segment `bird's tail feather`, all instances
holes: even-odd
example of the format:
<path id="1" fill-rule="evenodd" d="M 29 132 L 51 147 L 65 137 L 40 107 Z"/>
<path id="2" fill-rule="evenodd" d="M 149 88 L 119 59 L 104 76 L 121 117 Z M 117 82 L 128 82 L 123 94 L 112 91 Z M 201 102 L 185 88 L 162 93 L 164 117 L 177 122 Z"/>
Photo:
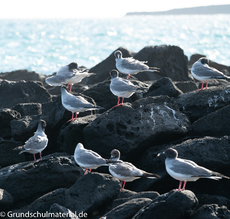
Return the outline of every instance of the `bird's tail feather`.
<path id="1" fill-rule="evenodd" d="M 156 174 L 150 173 L 145 172 L 142 176 L 142 177 L 155 179 L 158 178 L 160 178 L 160 176 Z"/>

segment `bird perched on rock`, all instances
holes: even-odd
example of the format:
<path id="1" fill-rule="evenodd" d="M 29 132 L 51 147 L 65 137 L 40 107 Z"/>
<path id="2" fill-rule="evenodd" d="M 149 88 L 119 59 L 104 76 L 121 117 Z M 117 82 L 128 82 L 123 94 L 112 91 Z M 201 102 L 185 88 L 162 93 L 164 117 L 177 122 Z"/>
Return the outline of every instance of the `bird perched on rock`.
<path id="1" fill-rule="evenodd" d="M 74 156 L 74 158 L 77 164 L 84 169 L 85 169 L 85 171 L 84 175 L 86 175 L 86 174 L 89 169 L 89 173 L 90 173 L 92 169 L 96 169 L 101 166 L 108 166 L 107 162 L 106 164 L 106 159 L 102 158 L 99 154 L 91 150 L 89 150 L 85 149 L 82 143 L 78 143 L 75 149 Z"/>
<path id="2" fill-rule="evenodd" d="M 95 74 L 96 73 L 88 73 L 88 70 L 78 68 L 78 64 L 74 62 L 71 63 L 65 66 L 59 67 L 61 68 L 57 71 L 56 75 L 46 78 L 46 83 L 52 86 L 60 86 L 64 84 L 67 84 L 67 90 L 69 86 L 70 84 L 70 90 L 69 90 L 71 93 L 72 86 L 73 84 L 81 82 L 85 77 L 88 77 Z"/>
<path id="3" fill-rule="evenodd" d="M 144 71 L 155 72 L 159 72 L 159 68 L 155 67 L 149 67 L 149 66 L 145 64 L 145 62 L 137 60 L 132 57 L 124 58 L 122 56 L 122 52 L 119 50 L 118 50 L 114 52 L 116 64 L 116 67 L 118 71 L 124 74 L 127 74 L 127 79 L 128 79 L 130 74 L 135 74 Z"/>
<path id="4" fill-rule="evenodd" d="M 101 107 L 93 105 L 93 104 L 89 102 L 81 96 L 75 96 L 66 91 L 67 90 L 63 87 L 61 87 L 61 98 L 63 107 L 67 109 L 68 111 L 72 112 L 72 118 L 66 122 L 72 121 L 77 119 L 77 114 L 80 112 L 82 112 L 90 110 L 97 110 L 101 108 Z M 75 119 L 74 116 L 74 112 L 75 114 Z"/>
<path id="5" fill-rule="evenodd" d="M 36 161 L 36 157 L 35 154 L 39 153 L 40 155 L 40 159 L 42 159 L 42 154 L 41 154 L 43 150 L 47 147 L 48 141 L 47 135 L 45 133 L 46 122 L 44 120 L 40 120 L 38 123 L 38 126 L 36 131 L 34 135 L 25 142 L 25 145 L 15 148 L 15 150 L 21 150 L 21 152 L 19 154 L 26 152 L 32 154 L 33 154 L 34 160 L 35 161 Z"/>
<path id="6" fill-rule="evenodd" d="M 225 75 L 221 72 L 214 68 L 209 66 L 209 62 L 207 58 L 205 57 L 203 57 L 201 58 L 193 64 L 191 71 L 192 76 L 197 80 L 201 81 L 202 83 L 201 89 L 196 90 L 198 91 L 203 90 L 203 83 L 207 82 L 206 83 L 206 85 L 205 89 L 207 89 L 208 85 L 208 82 L 215 79 L 218 80 L 224 80 L 222 79 L 230 80 L 230 77 L 229 77 Z"/>
<path id="7" fill-rule="evenodd" d="M 160 178 L 160 176 L 156 174 L 146 172 L 136 167 L 131 163 L 120 160 L 120 151 L 116 149 L 113 149 L 111 152 L 111 156 L 109 161 L 106 162 L 109 164 L 109 171 L 113 176 L 121 181 L 121 189 L 124 189 L 126 181 L 127 182 L 131 182 L 139 178 L 151 178 L 153 179 Z"/>
<path id="8" fill-rule="evenodd" d="M 180 181 L 179 186 L 179 188 L 175 191 L 181 190 L 185 190 L 185 188 L 187 181 L 195 181 L 199 179 L 200 178 L 208 178 L 216 180 L 223 178 L 221 177 L 225 178 L 230 179 L 229 177 L 225 176 L 221 173 L 215 172 L 204 167 L 198 165 L 194 162 L 190 160 L 178 158 L 178 153 L 175 149 L 171 148 L 168 149 L 162 153 L 161 153 L 157 155 L 164 154 L 166 157 L 165 164 L 167 173 L 175 179 Z M 182 184 L 183 181 L 184 183 L 183 188 L 181 188 Z"/>
<path id="9" fill-rule="evenodd" d="M 125 79 L 120 78 L 117 70 L 113 70 L 109 72 L 111 76 L 110 90 L 114 95 L 118 97 L 118 100 L 117 105 L 113 106 L 115 107 L 123 105 L 124 98 L 128 98 L 134 94 L 138 88 L 138 87 L 134 85 L 134 84 L 129 81 Z M 120 104 L 120 99 L 122 96 L 122 101 Z"/>

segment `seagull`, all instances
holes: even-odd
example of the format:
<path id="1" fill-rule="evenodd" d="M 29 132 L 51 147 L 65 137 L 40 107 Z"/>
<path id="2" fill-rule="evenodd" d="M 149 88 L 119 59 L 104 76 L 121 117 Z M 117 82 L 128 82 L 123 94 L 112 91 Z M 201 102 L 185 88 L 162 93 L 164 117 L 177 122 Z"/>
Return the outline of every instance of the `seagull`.
<path id="1" fill-rule="evenodd" d="M 60 86 L 64 84 L 67 84 L 67 90 L 70 84 L 70 89 L 69 91 L 71 92 L 73 84 L 81 82 L 85 77 L 88 77 L 95 74 L 96 73 L 88 73 L 88 70 L 86 69 L 82 69 L 78 68 L 78 64 L 75 62 L 73 62 L 65 66 L 59 67 L 61 68 L 57 71 L 56 75 L 46 78 L 46 83 L 52 86 Z"/>
<path id="2" fill-rule="evenodd" d="M 109 161 L 106 162 L 109 164 L 109 171 L 113 176 L 121 181 L 121 189 L 124 189 L 126 181 L 127 182 L 131 182 L 139 178 L 153 178 L 151 179 L 161 178 L 157 174 L 149 173 L 137 168 L 131 163 L 120 160 L 120 151 L 116 149 L 113 149 L 111 152 L 111 156 Z"/>
<path id="3" fill-rule="evenodd" d="M 165 165 L 168 173 L 168 174 L 175 179 L 180 181 L 178 189 L 175 191 L 185 190 L 185 188 L 187 181 L 195 181 L 199 179 L 200 178 L 208 178 L 216 180 L 223 178 L 221 177 L 225 178 L 230 179 L 229 177 L 225 176 L 221 173 L 215 172 L 204 167 L 197 165 L 194 161 L 178 158 L 178 153 L 175 149 L 171 148 L 168 149 L 162 153 L 166 155 Z M 183 181 L 184 183 L 183 188 L 181 188 L 182 184 Z M 162 154 L 161 152 L 158 156 Z"/>
<path id="4" fill-rule="evenodd" d="M 61 87 L 61 98 L 63 107 L 67 109 L 68 111 L 72 112 L 72 118 L 66 122 L 69 122 L 77 119 L 77 114 L 80 112 L 91 110 L 96 110 L 101 109 L 101 107 L 93 105 L 93 104 L 89 102 L 81 96 L 75 96 L 66 91 L 67 90 L 63 87 Z M 74 116 L 74 112 L 75 114 L 75 119 Z"/>
<path id="5" fill-rule="evenodd" d="M 33 154 L 34 160 L 35 161 L 37 161 L 36 158 L 35 154 L 39 153 L 40 154 L 40 158 L 42 161 L 42 156 L 41 152 L 47 147 L 48 141 L 47 135 L 46 135 L 44 131 L 46 126 L 46 122 L 43 120 L 41 120 L 38 122 L 38 126 L 37 130 L 34 135 L 25 142 L 25 145 L 15 148 L 16 150 L 20 149 L 21 151 L 19 154 L 26 152 L 32 154 Z"/>
<path id="6" fill-rule="evenodd" d="M 220 80 L 226 79 L 229 80 L 230 78 L 230 77 L 229 77 L 225 75 L 221 72 L 214 68 L 209 66 L 208 64 L 209 62 L 207 58 L 205 57 L 201 57 L 198 61 L 193 64 L 191 71 L 192 76 L 196 79 L 202 82 L 202 84 L 201 89 L 196 90 L 198 91 L 203 90 L 203 83 L 206 82 L 206 86 L 205 88 L 206 90 L 208 86 L 208 82 L 215 79 Z"/>
<path id="7" fill-rule="evenodd" d="M 116 105 L 112 108 L 117 107 L 123 105 L 124 98 L 128 98 L 133 95 L 138 88 L 134 84 L 129 81 L 125 79 L 120 78 L 118 75 L 119 74 L 117 70 L 111 70 L 110 73 L 111 77 L 110 90 L 114 95 L 118 97 L 118 100 L 117 105 Z M 122 101 L 120 104 L 120 97 L 122 97 Z"/>
<path id="8" fill-rule="evenodd" d="M 85 169 L 84 175 L 86 175 L 89 169 L 89 173 L 91 173 L 91 169 L 96 169 L 101 166 L 108 166 L 107 162 L 106 164 L 106 159 L 102 158 L 99 154 L 91 150 L 89 150 L 85 149 L 82 143 L 78 143 L 75 149 L 74 156 L 74 158 L 77 164 L 84 169 Z"/>
<path id="9" fill-rule="evenodd" d="M 147 63 L 142 61 L 137 60 L 132 57 L 124 58 L 122 56 L 122 52 L 119 50 L 118 50 L 114 52 L 116 64 L 116 67 L 118 71 L 124 74 L 127 74 L 127 79 L 128 79 L 130 74 L 135 74 L 144 71 L 155 72 L 159 72 L 159 68 L 155 67 L 150 67 L 144 63 Z"/>

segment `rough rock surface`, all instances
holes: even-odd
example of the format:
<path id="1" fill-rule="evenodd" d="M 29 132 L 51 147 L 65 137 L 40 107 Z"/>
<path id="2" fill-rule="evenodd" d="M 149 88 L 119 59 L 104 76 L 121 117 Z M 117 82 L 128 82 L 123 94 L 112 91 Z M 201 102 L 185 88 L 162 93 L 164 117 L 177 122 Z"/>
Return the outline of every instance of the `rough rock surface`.
<path id="1" fill-rule="evenodd" d="M 133 219 L 142 218 L 151 218 L 154 214 L 154 218 L 158 219 L 167 219 L 171 218 L 176 219 L 188 218 L 192 214 L 196 207 L 198 203 L 198 201 L 194 193 L 188 190 L 176 192 L 173 191 L 162 195 L 148 205 L 142 208 L 133 218 Z"/>
<path id="2" fill-rule="evenodd" d="M 83 173 L 82 169 L 76 165 L 76 164 L 72 156 L 54 154 L 43 158 L 44 159 L 36 162 L 26 162 L 17 164 L 7 167 L 0 169 L 1 180 L 0 183 L 0 188 L 4 189 L 10 193 L 14 199 L 16 205 L 24 204 L 23 202 L 29 203 L 44 194 L 48 192 L 61 187 L 65 188 L 71 186 Z"/>
<path id="3" fill-rule="evenodd" d="M 35 82 L 31 81 L 27 82 L 23 81 L 15 82 L 4 80 L 0 82 L 0 94 L 1 92 L 0 99 L 0 108 L 10 108 L 14 106 L 19 103 L 41 103 L 50 102 L 51 100 L 51 96 L 45 89 L 42 85 L 41 82 Z"/>
<path id="4" fill-rule="evenodd" d="M 84 128 L 83 132 L 86 148 L 88 148 L 96 151 L 103 156 L 109 155 L 112 149 L 116 148 L 120 150 L 122 155 L 128 157 L 134 154 L 138 154 L 140 149 L 144 150 L 146 148 L 151 146 L 151 141 L 162 142 L 166 142 L 170 139 L 174 139 L 180 136 L 180 137 L 186 134 L 190 129 L 190 123 L 185 115 L 181 114 L 177 109 L 175 109 L 169 97 L 165 96 L 159 97 L 150 97 L 139 100 L 133 103 L 133 108 L 129 104 L 125 104 L 121 107 L 114 108 L 104 113 Z M 167 139 L 163 136 L 168 135 Z"/>

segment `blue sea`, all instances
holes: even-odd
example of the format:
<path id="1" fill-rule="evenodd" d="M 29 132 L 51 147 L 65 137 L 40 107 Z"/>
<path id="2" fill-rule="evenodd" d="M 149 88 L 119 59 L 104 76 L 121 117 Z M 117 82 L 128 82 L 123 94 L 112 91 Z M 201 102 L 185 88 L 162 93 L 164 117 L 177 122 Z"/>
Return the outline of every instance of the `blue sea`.
<path id="1" fill-rule="evenodd" d="M 127 16 L 119 18 L 99 19 L 44 19 L 24 20 L 4 19 L 0 20 L 0 72 L 7 72 L 20 69 L 26 69 L 48 75 L 53 73 L 61 66 L 69 63 L 75 61 L 81 66 L 91 68 L 106 58 L 116 49 L 121 46 L 125 47 L 133 52 L 137 52 L 147 45 L 177 45 L 183 49 L 188 58 L 195 53 L 205 54 L 211 60 L 230 66 L 230 15 L 221 15 L 185 15 L 153 16 Z"/>

